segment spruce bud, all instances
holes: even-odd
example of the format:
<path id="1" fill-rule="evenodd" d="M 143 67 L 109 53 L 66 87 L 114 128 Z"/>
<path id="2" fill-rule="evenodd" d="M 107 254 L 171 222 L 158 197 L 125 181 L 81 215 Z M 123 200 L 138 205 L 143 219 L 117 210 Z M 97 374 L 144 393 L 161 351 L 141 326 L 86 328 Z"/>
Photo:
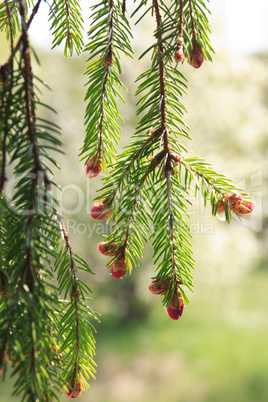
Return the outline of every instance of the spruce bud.
<path id="1" fill-rule="evenodd" d="M 167 314 L 169 315 L 171 319 L 176 320 L 178 320 L 182 315 L 184 308 L 184 302 L 181 296 L 176 294 L 175 293 L 170 304 L 166 309 Z"/>
<path id="2" fill-rule="evenodd" d="M 107 242 L 101 242 L 98 246 L 99 251 L 104 255 L 111 257 L 115 256 L 121 252 L 122 250 L 122 248 L 118 248 L 118 243 L 116 242 L 109 243 Z"/>
<path id="3" fill-rule="evenodd" d="M 255 206 L 253 203 L 241 202 L 241 203 L 233 208 L 236 213 L 240 216 L 251 213 L 254 210 Z"/>
<path id="4" fill-rule="evenodd" d="M 123 277 L 126 273 L 126 262 L 124 258 L 122 257 L 117 259 L 116 259 L 112 266 L 111 267 L 111 273 L 113 277 L 114 278 L 118 279 Z"/>
<path id="5" fill-rule="evenodd" d="M 158 295 L 163 295 L 165 292 L 168 285 L 170 281 L 170 278 L 164 278 L 161 282 L 160 278 L 157 278 L 152 281 L 149 286 L 149 289 L 153 294 Z"/>
<path id="6" fill-rule="evenodd" d="M 102 170 L 102 163 L 100 158 L 97 158 L 97 154 L 96 156 L 89 159 L 85 166 L 85 172 L 86 176 L 90 179 L 96 177 Z"/>
<path id="7" fill-rule="evenodd" d="M 202 51 L 200 47 L 197 43 L 198 42 L 193 42 L 193 47 L 192 51 L 190 55 L 190 65 L 194 67 L 195 68 L 200 68 L 204 61 L 204 56 Z"/>
<path id="8" fill-rule="evenodd" d="M 177 63 L 182 62 L 185 58 L 185 56 L 183 52 L 182 46 L 179 46 L 175 53 L 174 54 L 174 58 Z"/>
<path id="9" fill-rule="evenodd" d="M 91 210 L 91 218 L 101 220 L 109 216 L 111 212 L 111 207 L 106 208 L 104 200 L 99 202 L 95 203 L 92 209 Z"/>
<path id="10" fill-rule="evenodd" d="M 75 376 L 70 380 L 69 385 L 69 386 L 66 393 L 69 398 L 74 399 L 80 396 L 81 396 L 82 392 L 83 392 L 84 386 L 83 382 L 80 376 L 78 377 L 77 382 Z"/>

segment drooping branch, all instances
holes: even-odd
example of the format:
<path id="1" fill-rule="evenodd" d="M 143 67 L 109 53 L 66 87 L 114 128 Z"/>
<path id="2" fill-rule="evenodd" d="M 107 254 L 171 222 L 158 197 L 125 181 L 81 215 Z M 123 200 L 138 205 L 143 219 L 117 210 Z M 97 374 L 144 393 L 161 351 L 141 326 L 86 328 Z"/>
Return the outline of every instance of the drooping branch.
<path id="1" fill-rule="evenodd" d="M 164 54 L 163 40 L 162 36 L 160 32 L 162 23 L 161 21 L 161 17 L 158 2 L 159 1 L 155 0 L 153 2 L 157 25 L 157 32 L 156 36 L 158 41 L 158 49 L 159 71 L 160 94 L 161 125 L 161 129 L 164 134 L 164 148 L 166 153 L 170 152 L 169 151 L 168 144 L 168 135 L 166 127 L 166 105 L 165 82 L 164 63 L 163 52 Z"/>
<path id="2" fill-rule="evenodd" d="M 104 78 L 102 86 L 101 97 L 100 115 L 99 126 L 99 139 L 97 152 L 96 159 L 101 158 L 102 152 L 102 137 L 103 131 L 104 109 L 104 99 L 106 95 L 106 88 L 109 72 L 109 68 L 112 66 L 113 62 L 113 15 L 114 11 L 113 9 L 114 7 L 113 0 L 109 0 L 110 19 L 109 24 L 109 29 L 108 33 L 109 41 L 107 50 L 104 59 L 103 64 L 105 67 L 104 74 Z"/>
<path id="3" fill-rule="evenodd" d="M 180 14 L 179 27 L 180 25 L 179 30 L 179 37 L 182 37 L 183 39 L 183 0 L 180 0 Z"/>
<path id="4" fill-rule="evenodd" d="M 190 1 L 190 13 L 191 25 L 193 37 L 193 42 L 196 42 L 196 32 L 195 27 L 193 14 L 193 10 L 192 1 Z"/>
<path id="5" fill-rule="evenodd" d="M 24 31 L 27 32 L 34 18 L 38 11 L 42 0 L 38 0 L 36 4 L 33 8 L 30 16 L 27 22 L 24 18 Z M 22 33 L 19 38 L 14 48 L 12 45 L 13 49 L 9 58 L 5 64 L 4 65 L 4 66 L 9 64 L 12 59 L 19 48 L 23 40 L 23 35 L 24 37 L 25 33 Z M 21 4 L 20 1 L 19 4 Z"/>
<path id="6" fill-rule="evenodd" d="M 76 270 L 74 262 L 74 258 L 68 235 L 64 224 L 62 220 L 56 212 L 57 219 L 60 225 L 61 230 L 65 243 L 66 249 L 68 253 L 70 266 L 71 271 L 72 285 L 71 295 L 74 303 L 75 319 L 75 328 L 76 338 L 75 351 L 76 357 L 74 371 L 75 373 L 80 371 L 79 358 L 80 345 L 79 328 L 79 323 L 78 306 L 80 294 L 78 287 L 76 274 Z"/>

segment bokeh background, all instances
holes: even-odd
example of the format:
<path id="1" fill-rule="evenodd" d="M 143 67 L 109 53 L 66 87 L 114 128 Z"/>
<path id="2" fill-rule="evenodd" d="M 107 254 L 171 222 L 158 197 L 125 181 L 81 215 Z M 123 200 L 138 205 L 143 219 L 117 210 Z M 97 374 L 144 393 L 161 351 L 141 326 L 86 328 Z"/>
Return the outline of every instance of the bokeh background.
<path id="1" fill-rule="evenodd" d="M 112 278 L 105 266 L 108 259 L 97 251 L 97 246 L 109 229 L 103 222 L 92 221 L 89 212 L 93 204 L 92 199 L 101 185 L 101 175 L 92 181 L 87 180 L 77 155 L 84 136 L 83 122 L 85 106 L 83 102 L 86 78 L 84 74 L 86 54 L 65 60 L 60 50 L 49 51 L 51 41 L 46 23 L 47 5 L 41 5 L 41 13 L 30 29 L 31 39 L 41 63 L 35 66 L 35 74 L 48 83 L 53 92 L 43 90 L 43 100 L 57 110 L 57 116 L 46 115 L 62 127 L 65 154 L 58 157 L 61 170 L 55 173 L 55 181 L 61 184 L 63 191 L 56 194 L 62 202 L 62 211 L 74 250 L 86 259 L 95 274 L 89 277 L 83 276 L 93 291 L 91 307 L 101 314 L 101 324 L 96 323 L 97 355 L 97 381 L 90 380 L 91 389 L 80 397 L 79 401 L 108 402 L 248 402 L 268 402 L 268 286 L 267 245 L 268 223 L 267 195 L 268 95 L 268 4 L 264 1 L 253 2 L 238 0 L 212 2 L 212 43 L 216 51 L 213 64 L 206 62 L 198 71 L 183 63 L 181 70 L 189 82 L 189 95 L 185 98 L 189 111 L 185 118 L 191 129 L 193 140 L 188 146 L 193 155 L 198 155 L 213 163 L 216 169 L 230 177 L 249 192 L 257 207 L 251 217 L 242 223 L 234 219 L 229 225 L 212 217 L 209 208 L 204 209 L 200 198 L 193 202 L 190 222 L 196 266 L 194 274 L 195 292 L 189 295 L 191 302 L 178 322 L 172 321 L 165 312 L 158 297 L 151 294 L 147 289 L 154 271 L 151 244 L 146 244 L 140 266 L 130 276 L 117 281 Z M 138 62 L 138 57 L 151 40 L 154 25 L 153 20 L 146 20 L 137 28 L 131 20 L 135 36 L 132 45 L 137 53 L 133 61 L 122 59 L 124 71 L 122 78 L 129 91 L 126 95 L 127 105 L 120 104 L 121 113 L 125 119 L 122 129 L 122 140 L 119 149 L 127 143 L 135 128 L 135 77 L 146 68 L 149 59 Z M 0 384 L 0 402 L 14 402 L 20 399 L 12 396 L 12 378 Z M 8 49 L 1 35 L 0 64 L 5 61 Z M 87 4 L 83 3 L 85 19 L 89 13 Z"/>

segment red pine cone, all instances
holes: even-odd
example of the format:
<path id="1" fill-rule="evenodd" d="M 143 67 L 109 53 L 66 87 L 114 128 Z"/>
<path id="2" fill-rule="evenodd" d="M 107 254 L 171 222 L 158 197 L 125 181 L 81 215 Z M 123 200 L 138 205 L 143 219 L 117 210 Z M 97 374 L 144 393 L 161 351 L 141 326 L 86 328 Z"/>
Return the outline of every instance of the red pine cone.
<path id="1" fill-rule="evenodd" d="M 91 216 L 93 219 L 97 219 L 101 220 L 109 216 L 111 212 L 111 207 L 105 208 L 105 203 L 102 201 L 94 204 L 93 208 L 91 210 Z"/>
<path id="2" fill-rule="evenodd" d="M 165 292 L 168 285 L 170 281 L 170 278 L 164 278 L 160 285 L 160 278 L 157 278 L 150 283 L 149 288 L 149 289 L 153 294 L 158 295 L 163 295 Z"/>
<path id="3" fill-rule="evenodd" d="M 120 258 L 116 260 L 115 261 L 111 267 L 111 273 L 113 277 L 114 278 L 118 279 L 123 277 L 126 273 L 126 262 L 124 258 Z"/>
<path id="4" fill-rule="evenodd" d="M 90 179 L 96 177 L 102 170 L 102 163 L 100 158 L 97 159 L 97 156 L 90 158 L 88 162 L 86 163 L 85 168 L 85 172 L 86 176 Z"/>
<path id="5" fill-rule="evenodd" d="M 166 309 L 166 311 L 170 317 L 170 318 L 174 320 L 178 320 L 182 315 L 184 308 L 184 304 L 183 300 L 181 296 L 179 296 L 179 300 L 178 301 L 178 296 L 175 294 L 170 304 Z"/>
<path id="6" fill-rule="evenodd" d="M 197 43 L 198 42 L 194 42 L 192 51 L 190 55 L 190 65 L 194 67 L 195 68 L 200 68 L 204 61 L 204 56 L 200 47 Z"/>
<path id="7" fill-rule="evenodd" d="M 122 248 L 118 248 L 118 243 L 116 242 L 109 243 L 107 242 L 101 242 L 98 246 L 99 251 L 104 255 L 111 257 L 115 256 L 120 253 L 121 249 Z"/>

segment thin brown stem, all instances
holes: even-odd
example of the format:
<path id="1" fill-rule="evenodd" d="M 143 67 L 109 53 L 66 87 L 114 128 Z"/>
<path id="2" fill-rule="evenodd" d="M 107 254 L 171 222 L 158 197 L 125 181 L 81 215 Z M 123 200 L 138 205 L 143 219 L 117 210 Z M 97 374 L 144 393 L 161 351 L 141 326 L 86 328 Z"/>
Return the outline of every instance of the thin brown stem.
<path id="1" fill-rule="evenodd" d="M 99 140 L 97 153 L 96 162 L 98 158 L 101 158 L 102 152 L 102 145 L 103 129 L 104 111 L 104 99 L 106 91 L 106 87 L 108 78 L 108 65 L 105 69 L 105 76 L 102 87 L 101 97 L 102 101 L 101 102 L 100 113 L 99 132 Z"/>
<path id="2" fill-rule="evenodd" d="M 2 194 L 4 188 L 4 184 L 6 180 L 6 144 L 8 132 L 9 130 L 8 125 L 8 121 L 9 117 L 12 98 L 13 76 L 13 58 L 12 56 L 8 65 L 2 67 L 4 74 L 7 75 L 7 80 L 4 80 L 4 87 L 7 83 L 8 89 L 8 94 L 5 107 L 5 120 L 3 134 L 2 144 L 1 148 L 2 154 L 1 163 L 0 188 L 0 194 Z M 11 56 L 13 53 L 13 32 L 12 28 L 10 11 L 9 6 L 7 0 L 5 0 L 5 4 L 8 21 L 9 28 L 10 42 Z M 2 100 L 4 102 L 4 94 Z"/>
<path id="3" fill-rule="evenodd" d="M 126 0 L 123 0 L 122 3 L 121 10 L 123 15 L 125 15 L 126 7 Z"/>
<path id="4" fill-rule="evenodd" d="M 65 0 L 64 2 L 66 11 L 67 21 L 67 41 L 69 45 L 70 46 L 71 46 L 72 38 L 72 32 L 70 22 L 70 14 L 68 0 Z"/>
<path id="5" fill-rule="evenodd" d="M 205 180 L 208 185 L 212 187 L 215 191 L 223 196 L 224 195 L 221 190 L 220 190 L 203 174 L 194 169 L 194 168 L 186 163 L 185 162 L 182 158 L 179 163 L 183 165 L 185 168 L 190 170 L 199 177 L 204 180 Z"/>
<path id="6" fill-rule="evenodd" d="M 113 39 L 114 9 L 114 5 L 113 0 L 110 0 L 109 3 L 110 18 L 109 25 L 109 34 L 108 32 L 109 42 L 108 46 L 103 63 L 105 67 L 104 74 L 104 80 L 102 85 L 101 100 L 100 114 L 99 131 L 99 138 L 97 154 L 99 156 L 95 159 L 101 158 L 102 150 L 103 125 L 104 117 L 104 99 L 106 94 L 106 90 L 108 78 L 109 70 L 109 66 L 112 66 L 113 62 Z"/>
<path id="7" fill-rule="evenodd" d="M 190 12 L 191 24 L 193 36 L 193 42 L 197 41 L 196 40 L 196 32 L 194 23 L 193 12 L 192 2 L 190 2 Z"/>
<path id="8" fill-rule="evenodd" d="M 180 26 L 179 32 L 180 30 L 179 37 L 183 37 L 183 0 L 180 0 L 180 20 L 179 25 L 180 23 L 179 28 Z"/>
<path id="9" fill-rule="evenodd" d="M 40 4 L 42 0 L 38 0 L 36 4 L 33 8 L 32 12 L 27 22 L 24 23 L 26 30 L 27 32 L 35 16 L 38 11 Z M 10 60 L 14 57 L 14 55 L 19 48 L 23 40 L 23 36 L 24 34 L 22 33 L 18 40 L 18 41 L 11 54 L 5 65 L 9 64 Z"/>
<path id="10" fill-rule="evenodd" d="M 80 370 L 79 359 L 80 344 L 79 329 L 79 321 L 78 306 L 80 294 L 77 281 L 75 264 L 74 263 L 74 258 L 69 238 L 64 224 L 62 220 L 59 216 L 56 210 L 55 211 L 56 215 L 62 232 L 66 247 L 69 257 L 71 271 L 72 283 L 72 297 L 74 302 L 75 318 L 76 345 L 76 358 L 74 370 L 74 373 L 76 373 L 76 367 L 78 371 Z"/>
<path id="11" fill-rule="evenodd" d="M 153 4 L 155 12 L 157 27 L 158 35 L 157 33 L 158 47 L 159 69 L 160 96 L 160 102 L 161 124 L 161 129 L 164 133 L 163 137 L 165 154 L 169 154 L 168 135 L 168 131 L 166 127 L 166 103 L 165 84 L 164 61 L 163 55 L 164 53 L 164 49 L 162 40 L 162 36 L 160 32 L 161 27 L 162 23 L 161 18 L 158 2 L 157 0 L 153 0 Z"/>
<path id="12" fill-rule="evenodd" d="M 179 281 L 177 277 L 176 262 L 175 249 L 174 228 L 173 216 L 172 207 L 172 194 L 171 189 L 170 174 L 171 173 L 167 172 L 167 178 L 166 182 L 167 188 L 167 195 L 168 207 L 169 223 L 168 221 L 170 237 L 171 245 L 171 261 L 174 274 L 174 281 L 175 283 L 179 283 Z M 175 290 L 175 291 L 177 295 L 178 290 L 176 285 Z"/>
<path id="13" fill-rule="evenodd" d="M 33 8 L 32 12 L 26 24 L 26 26 L 27 30 L 28 30 L 34 17 L 38 11 L 40 4 L 42 0 L 38 0 L 36 4 Z"/>

